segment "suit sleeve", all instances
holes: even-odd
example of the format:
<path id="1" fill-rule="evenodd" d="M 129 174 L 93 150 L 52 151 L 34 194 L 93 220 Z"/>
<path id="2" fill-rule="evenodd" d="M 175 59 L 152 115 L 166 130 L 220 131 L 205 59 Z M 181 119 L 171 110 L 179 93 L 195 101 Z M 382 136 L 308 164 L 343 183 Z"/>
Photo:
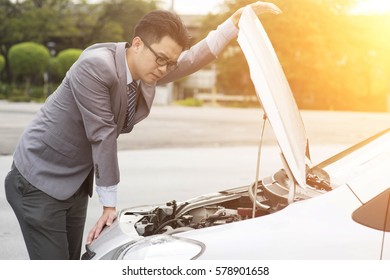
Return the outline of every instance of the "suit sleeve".
<path id="1" fill-rule="evenodd" d="M 237 36 L 239 30 L 234 25 L 230 18 L 217 27 L 217 29 L 210 32 L 207 37 L 196 44 L 188 50 L 182 53 L 178 62 L 178 68 L 167 75 L 157 82 L 159 84 L 168 83 L 194 73 L 214 60 L 218 55 L 227 45 L 231 40 Z"/>
<path id="2" fill-rule="evenodd" d="M 77 64 L 68 72 L 69 84 L 76 103 L 81 114 L 86 136 L 91 145 L 96 184 L 100 186 L 111 186 L 119 183 L 119 170 L 117 154 L 117 126 L 114 120 L 114 115 L 112 111 L 110 99 L 110 87 L 114 78 L 115 70 L 105 59 L 99 56 L 91 56 L 79 60 Z"/>

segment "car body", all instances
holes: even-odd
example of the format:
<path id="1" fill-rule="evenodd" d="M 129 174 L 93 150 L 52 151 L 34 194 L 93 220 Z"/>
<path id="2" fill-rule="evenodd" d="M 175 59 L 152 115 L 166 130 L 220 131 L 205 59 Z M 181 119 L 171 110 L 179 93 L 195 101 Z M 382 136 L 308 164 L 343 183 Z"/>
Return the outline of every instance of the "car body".
<path id="1" fill-rule="evenodd" d="M 257 199 L 265 208 L 256 207 L 256 217 L 252 219 L 253 191 L 254 184 L 205 195 L 181 202 L 171 201 L 164 205 L 134 207 L 122 210 L 114 224 L 104 229 L 98 239 L 88 246 L 84 259 L 259 259 L 390 259 L 390 188 L 390 175 L 387 169 L 390 164 L 390 130 L 386 130 L 317 165 L 309 170 L 306 190 L 298 188 L 293 203 L 288 203 L 289 178 L 283 169 L 258 182 Z M 326 189 L 330 181 L 331 190 Z"/>
<path id="2" fill-rule="evenodd" d="M 173 200 L 163 205 L 139 206 L 122 210 L 113 225 L 105 228 L 97 239 L 87 246 L 83 259 L 239 259 L 316 259 L 321 260 L 350 259 L 390 259 L 390 157 L 390 129 L 383 131 L 316 165 L 311 164 L 309 143 L 299 111 L 277 58 L 261 25 L 249 7 L 244 10 L 240 26 L 239 42 L 247 59 L 255 87 L 266 116 L 273 129 L 280 148 L 283 168 L 248 185 L 209 194 L 178 202 Z"/>

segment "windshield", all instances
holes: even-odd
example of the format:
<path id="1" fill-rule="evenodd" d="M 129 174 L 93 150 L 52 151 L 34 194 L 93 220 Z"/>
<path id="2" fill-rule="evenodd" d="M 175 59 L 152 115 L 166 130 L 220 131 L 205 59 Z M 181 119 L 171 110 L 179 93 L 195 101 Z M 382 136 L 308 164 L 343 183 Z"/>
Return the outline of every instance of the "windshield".
<path id="1" fill-rule="evenodd" d="M 390 128 L 370 138 L 323 162 L 316 166 L 317 167 L 326 171 L 330 176 L 330 183 L 333 188 L 347 183 L 350 187 L 364 191 L 365 189 L 370 190 L 376 187 L 390 186 L 390 172 L 388 171 L 390 164 Z"/>

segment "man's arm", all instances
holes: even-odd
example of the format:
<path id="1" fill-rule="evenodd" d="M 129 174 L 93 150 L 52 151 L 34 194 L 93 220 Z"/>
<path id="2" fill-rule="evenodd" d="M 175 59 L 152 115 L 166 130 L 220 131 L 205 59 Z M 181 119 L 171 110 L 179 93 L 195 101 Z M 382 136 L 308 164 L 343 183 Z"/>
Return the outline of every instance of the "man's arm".
<path id="1" fill-rule="evenodd" d="M 117 154 L 117 127 L 111 105 L 111 98 L 109 90 L 113 82 L 112 81 L 116 71 L 113 65 L 109 62 L 103 51 L 101 55 L 94 55 L 81 58 L 77 63 L 74 68 L 69 71 L 68 76 L 72 93 L 81 116 L 85 134 L 91 146 L 93 165 L 95 172 L 96 185 L 111 186 L 119 183 L 119 168 Z"/>
<path id="2" fill-rule="evenodd" d="M 208 34 L 206 38 L 202 40 L 181 54 L 178 60 L 178 65 L 177 69 L 169 73 L 157 82 L 160 84 L 168 83 L 189 75 L 197 71 L 214 60 L 219 53 L 231 40 L 237 36 L 239 30 L 234 25 L 230 19 L 228 19 Z"/>
<path id="3" fill-rule="evenodd" d="M 91 243 L 93 239 L 97 238 L 103 228 L 112 224 L 116 217 L 116 186 L 119 182 L 119 169 L 117 155 L 117 128 L 111 106 L 111 102 L 109 90 L 111 81 L 110 73 L 116 73 L 112 65 L 101 57 L 88 57 L 82 59 L 68 74 L 74 98 L 81 114 L 86 136 L 91 145 L 93 161 L 95 172 L 96 184 L 101 187 L 96 187 L 103 207 L 103 211 L 101 216 L 87 237 L 87 244 Z M 112 66 L 110 71 L 106 71 Z"/>
<path id="4" fill-rule="evenodd" d="M 168 83 L 189 75 L 197 71 L 214 60 L 218 55 L 228 44 L 231 40 L 237 37 L 238 31 L 238 23 L 243 11 L 244 6 L 233 13 L 231 17 L 221 24 L 214 30 L 209 33 L 206 38 L 202 40 L 186 51 L 180 56 L 177 69 L 169 73 L 157 82 L 160 84 Z M 258 1 L 250 5 L 256 15 L 264 14 L 265 13 L 280 14 L 281 10 L 276 5 L 272 3 Z"/>
<path id="5" fill-rule="evenodd" d="M 265 14 L 263 13 L 279 14 L 283 12 L 275 5 L 275 4 L 267 2 L 257 1 L 257 2 L 250 4 L 251 8 L 252 8 L 256 15 Z M 238 27 L 238 23 L 245 7 L 243 7 L 239 9 L 230 17 L 236 27 Z"/>

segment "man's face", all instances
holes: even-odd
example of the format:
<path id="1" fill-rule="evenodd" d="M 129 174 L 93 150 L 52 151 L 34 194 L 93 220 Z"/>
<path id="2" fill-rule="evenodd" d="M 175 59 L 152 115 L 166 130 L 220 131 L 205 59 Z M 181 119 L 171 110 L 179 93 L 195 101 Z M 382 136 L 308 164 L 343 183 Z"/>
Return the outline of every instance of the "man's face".
<path id="1" fill-rule="evenodd" d="M 133 62 L 134 79 L 140 79 L 144 82 L 150 84 L 154 84 L 171 70 L 175 68 L 178 58 L 182 51 L 182 47 L 175 42 L 172 38 L 165 36 L 157 43 L 151 43 L 144 41 L 138 37 L 134 39 L 136 44 L 139 48 L 137 54 L 134 58 Z"/>

